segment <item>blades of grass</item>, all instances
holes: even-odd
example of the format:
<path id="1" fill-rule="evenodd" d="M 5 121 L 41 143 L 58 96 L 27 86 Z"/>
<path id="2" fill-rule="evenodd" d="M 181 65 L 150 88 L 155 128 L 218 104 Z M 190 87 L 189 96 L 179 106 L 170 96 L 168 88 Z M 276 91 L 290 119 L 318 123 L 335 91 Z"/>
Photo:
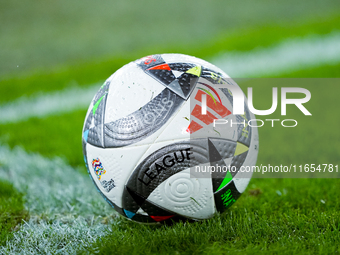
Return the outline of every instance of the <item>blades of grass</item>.
<path id="1" fill-rule="evenodd" d="M 5 245 L 6 241 L 13 237 L 13 232 L 17 225 L 21 223 L 23 219 L 27 218 L 28 215 L 26 210 L 24 208 L 24 202 L 23 193 L 21 193 L 16 189 L 13 186 L 9 181 L 0 180 L 0 247 Z M 0 162 L 0 169 L 5 166 Z"/>
<path id="2" fill-rule="evenodd" d="M 340 237 L 339 229 L 339 213 L 337 207 L 340 203 L 337 197 L 340 193 L 337 187 L 339 180 L 329 179 L 318 180 L 298 179 L 253 179 L 250 184 L 250 188 L 263 190 L 261 194 L 254 196 L 246 192 L 226 213 L 204 221 L 193 223 L 177 223 L 171 226 L 147 226 L 127 221 L 122 221 L 112 225 L 112 232 L 85 249 L 84 254 L 96 252 L 100 254 L 109 254 L 113 252 L 117 254 L 211 254 L 232 253 L 251 254 L 255 251 L 271 253 L 276 252 L 282 254 L 291 254 L 295 252 L 308 254 L 329 251 L 334 252 L 339 250 L 336 240 Z M 280 188 L 285 195 L 279 196 L 275 193 Z M 320 202 L 323 198 L 327 200 L 326 204 Z M 324 186 L 331 187 L 325 190 Z"/>

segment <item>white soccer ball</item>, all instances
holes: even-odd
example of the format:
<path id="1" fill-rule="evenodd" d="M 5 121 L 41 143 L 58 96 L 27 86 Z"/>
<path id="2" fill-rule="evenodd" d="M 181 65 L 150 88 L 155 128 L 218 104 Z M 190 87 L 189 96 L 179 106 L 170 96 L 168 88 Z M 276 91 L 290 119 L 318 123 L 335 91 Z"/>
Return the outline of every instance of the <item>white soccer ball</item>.
<path id="1" fill-rule="evenodd" d="M 208 219 L 230 207 L 246 188 L 252 173 L 241 171 L 247 166 L 255 166 L 258 152 L 258 128 L 247 125 L 247 120 L 254 119 L 245 102 L 245 111 L 243 115 L 232 115 L 233 103 L 233 95 L 229 89 L 213 86 L 227 84 L 238 87 L 222 70 L 204 60 L 181 54 L 158 54 L 139 59 L 124 66 L 107 79 L 92 100 L 86 116 L 82 135 L 84 159 L 89 173 L 98 190 L 115 210 L 127 218 L 140 222 L 159 222 L 184 219 L 197 220 Z M 214 120 L 223 120 L 239 124 L 232 125 L 214 125 Z M 202 107 L 206 107 L 206 114 L 202 111 Z"/>

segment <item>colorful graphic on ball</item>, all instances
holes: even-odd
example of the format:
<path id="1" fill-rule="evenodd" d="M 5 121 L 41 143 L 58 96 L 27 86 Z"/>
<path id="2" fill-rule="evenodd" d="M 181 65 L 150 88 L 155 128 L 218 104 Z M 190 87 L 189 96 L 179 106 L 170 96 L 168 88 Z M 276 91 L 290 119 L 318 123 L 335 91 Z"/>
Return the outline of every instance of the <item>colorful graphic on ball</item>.
<path id="1" fill-rule="evenodd" d="M 92 166 L 99 180 L 101 180 L 101 176 L 105 174 L 106 172 L 107 171 L 103 168 L 102 163 L 101 163 L 99 158 L 97 158 L 92 160 Z"/>

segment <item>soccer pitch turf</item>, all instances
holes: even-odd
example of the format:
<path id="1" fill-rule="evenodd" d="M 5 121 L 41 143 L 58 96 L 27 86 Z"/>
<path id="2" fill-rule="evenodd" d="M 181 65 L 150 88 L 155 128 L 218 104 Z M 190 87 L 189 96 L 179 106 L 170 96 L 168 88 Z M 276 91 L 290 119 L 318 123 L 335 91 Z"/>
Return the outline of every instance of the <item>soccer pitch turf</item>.
<path id="1" fill-rule="evenodd" d="M 5 47 L 18 47 L 17 56 L 27 66 L 20 69 L 15 69 L 16 64 L 6 51 L 0 51 L 2 58 L 0 77 L 0 217 L 0 253 L 35 254 L 55 253 L 144 254 L 215 254 L 228 253 L 239 254 L 272 253 L 287 254 L 340 253 L 339 179 L 252 179 L 246 191 L 227 212 L 212 219 L 194 223 L 178 223 L 171 226 L 153 226 L 137 224 L 118 217 L 96 190 L 87 174 L 83 161 L 81 142 L 81 131 L 87 108 L 93 95 L 107 77 L 124 64 L 148 54 L 163 52 L 177 52 L 197 56 L 216 64 L 233 77 L 277 77 L 332 78 L 340 77 L 340 17 L 337 12 L 340 8 L 337 2 L 329 1 L 325 4 L 315 7 L 319 12 L 317 17 L 303 10 L 303 4 L 296 5 L 296 10 L 286 17 L 280 12 L 289 9 L 289 2 L 282 6 L 270 5 L 274 16 L 261 21 L 261 4 L 257 8 L 245 7 L 254 19 L 254 24 L 238 21 L 231 24 L 227 34 L 221 26 L 210 27 L 223 18 L 224 13 L 216 8 L 214 17 L 208 16 L 207 6 L 195 7 L 196 14 L 212 20 L 200 23 L 210 39 L 196 40 L 204 35 L 203 31 L 196 29 L 192 22 L 183 18 L 172 24 L 177 28 L 186 22 L 192 31 L 194 40 L 185 33 L 167 26 L 171 34 L 150 45 L 144 39 L 140 41 L 141 46 L 128 42 L 123 29 L 115 31 L 121 39 L 114 42 L 116 49 L 107 57 L 106 49 L 115 37 L 100 38 L 96 44 L 104 43 L 101 48 L 89 44 L 69 45 L 70 31 L 54 43 L 64 45 L 65 53 L 54 51 L 52 56 L 46 57 L 44 52 L 54 45 L 46 38 L 47 46 L 42 46 L 43 52 L 34 47 L 34 34 L 22 33 L 28 37 L 28 46 L 15 45 L 10 31 L 2 28 L 3 34 L 8 35 L 0 44 Z M 285 164 L 326 163 L 339 164 L 338 143 L 340 139 L 338 113 L 340 86 L 321 90 L 318 84 L 312 84 L 308 87 L 313 97 L 307 107 L 313 114 L 313 119 L 301 116 L 301 112 L 293 111 L 291 116 L 301 120 L 295 130 L 259 128 L 260 148 L 258 164 Z M 146 20 L 146 26 L 152 23 L 151 30 L 144 34 L 129 23 L 125 24 L 136 37 L 154 37 L 163 25 Z M 126 14 L 130 6 L 130 18 L 142 7 L 120 4 L 118 9 Z M 57 9 L 64 15 L 68 15 L 66 6 L 40 6 L 38 10 Z M 9 11 L 6 15 L 23 14 L 8 3 L 2 3 Z M 263 110 L 269 108 L 264 99 L 254 104 Z M 254 92 L 266 97 L 271 94 L 262 87 Z M 26 50 L 33 59 L 31 63 L 21 56 Z M 78 11 L 81 15 L 90 14 L 88 7 Z M 100 6 L 103 15 L 109 15 L 104 6 Z M 88 51 L 92 46 L 94 50 L 85 56 L 79 56 Z M 67 24 L 61 23 L 55 30 L 64 28 Z M 131 22 L 138 22 L 138 17 L 127 19 Z M 177 42 L 174 38 L 176 33 L 182 36 Z M 14 23 L 11 27 L 16 31 L 18 24 Z M 161 8 L 175 8 L 169 4 Z M 117 13 L 116 19 L 123 18 Z M 89 35 L 83 36 L 85 42 Z M 194 19 L 197 24 L 201 19 Z"/>

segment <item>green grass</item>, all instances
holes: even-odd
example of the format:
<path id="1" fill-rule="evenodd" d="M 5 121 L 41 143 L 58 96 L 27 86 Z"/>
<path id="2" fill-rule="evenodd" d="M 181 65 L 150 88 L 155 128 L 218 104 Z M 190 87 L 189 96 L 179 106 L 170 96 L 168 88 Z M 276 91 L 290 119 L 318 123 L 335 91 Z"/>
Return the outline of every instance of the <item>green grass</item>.
<path id="1" fill-rule="evenodd" d="M 340 213 L 338 209 L 340 205 L 339 197 L 338 180 L 327 179 L 253 179 L 247 192 L 224 214 L 208 220 L 191 224 L 187 223 L 178 223 L 172 226 L 147 226 L 125 221 L 112 225 L 112 232 L 107 236 L 96 242 L 94 246 L 86 251 L 102 254 L 223 254 L 227 253 L 238 254 L 253 254 L 257 253 L 280 254 L 311 254 L 320 253 L 335 254 L 340 251 L 338 243 L 340 239 Z"/>
<path id="2" fill-rule="evenodd" d="M 330 15 L 338 13 L 340 8 L 338 0 L 325 0 L 321 2 L 316 0 L 304 1 L 297 2 L 292 0 L 280 1 L 259 0 L 255 3 L 250 0 L 235 2 L 216 0 L 198 3 L 193 0 L 184 1 L 177 0 L 168 2 L 152 0 L 142 2 L 138 1 L 129 2 L 103 1 L 99 4 L 89 0 L 84 0 L 81 4 L 75 0 L 61 0 L 57 2 L 43 2 L 35 0 L 26 3 L 18 0 L 0 2 L 0 68 L 0 76 L 17 75 L 39 69 L 48 70 L 56 66 L 63 66 L 66 62 L 73 65 L 80 62 L 85 63 L 92 59 L 114 58 L 128 55 L 139 58 L 141 49 L 174 49 L 178 52 L 186 53 L 182 49 L 193 48 L 200 48 L 204 43 L 221 34 L 237 33 L 245 28 L 253 28 L 254 32 L 269 24 L 283 26 L 290 22 L 296 26 L 307 20 L 313 20 L 319 24 Z M 250 40 L 246 44 L 252 44 Z"/>
<path id="3" fill-rule="evenodd" d="M 113 57 L 91 58 L 86 61 L 80 61 L 76 63 L 69 63 L 51 68 L 47 70 L 38 70 L 18 75 L 18 74 L 0 77 L 0 86 L 6 93 L 0 93 L 0 103 L 4 103 L 9 102 L 21 96 L 30 96 L 38 93 L 59 90 L 72 86 L 88 86 L 94 83 L 103 81 L 123 65 L 138 58 L 151 54 L 167 52 L 178 52 L 199 57 L 208 60 L 220 52 L 231 51 L 246 51 L 251 50 L 258 46 L 265 47 L 273 45 L 285 39 L 290 38 L 303 37 L 313 35 L 324 35 L 333 31 L 340 30 L 340 14 L 336 14 L 320 18 L 304 20 L 296 24 L 296 22 L 289 22 L 282 24 L 274 24 L 268 25 L 247 27 L 239 30 L 235 29 L 227 33 L 224 31 L 217 36 L 210 39 L 206 39 L 197 44 L 188 44 L 181 42 L 175 42 L 172 44 L 142 45 L 133 51 L 126 52 L 122 55 L 118 55 Z M 338 69 L 330 67 L 333 73 L 325 73 L 325 69 L 318 72 L 312 72 L 313 77 L 334 77 Z M 307 74 L 294 73 L 285 75 L 291 77 L 300 77 Z M 266 40 L 262 37 L 265 35 Z"/>
<path id="4" fill-rule="evenodd" d="M 285 74 L 274 76 L 271 77 L 284 78 L 291 78 L 295 77 L 306 78 L 336 78 L 334 77 L 339 78 L 340 76 L 340 64 L 337 64 L 333 65 L 325 65 L 318 67 L 310 69 L 304 70 L 299 70 Z"/>
<path id="5" fill-rule="evenodd" d="M 124 64 L 145 55 L 166 52 L 178 52 L 196 56 L 208 60 L 225 51 L 247 51 L 260 47 L 269 47 L 287 39 L 327 34 L 340 29 L 339 1 L 297 1 L 290 0 L 283 3 L 262 0 L 255 4 L 251 1 L 231 3 L 218 1 L 209 2 L 181 1 L 168 2 L 150 1 L 145 7 L 143 2 L 127 3 L 106 2 L 101 4 L 86 0 L 80 8 L 74 1 L 61 1 L 47 4 L 34 0 L 28 5 L 15 0 L 0 3 L 0 89 L 0 104 L 8 103 L 22 96 L 32 96 L 42 93 L 55 91 L 74 86 L 86 86 L 103 81 Z M 177 223 L 171 226 L 152 226 L 137 224 L 124 219 L 115 221 L 111 226 L 112 231 L 87 248 L 83 253 L 118 254 L 250 254 L 258 253 L 277 254 L 339 254 L 340 228 L 340 192 L 338 179 L 259 179 L 253 178 L 244 194 L 226 213 L 205 221 L 193 223 Z M 294 106 L 288 107 L 288 116 L 299 121 L 298 127 L 291 129 L 266 125 L 260 129 L 260 149 L 258 164 L 285 164 L 326 163 L 339 164 L 338 145 L 340 138 L 338 127 L 340 123 L 338 116 L 340 87 L 336 85 L 301 83 L 299 87 L 309 88 L 313 97 L 306 107 L 314 116 L 305 118 Z M 69 113 L 41 118 L 34 118 L 18 123 L 0 125 L 0 142 L 7 144 L 12 148 L 19 146 L 47 157 L 59 156 L 85 173 L 81 145 L 81 131 L 86 112 L 85 108 Z M 9 182 L 0 181 L 0 246 L 5 244 L 23 220 L 30 218 L 24 208 L 24 195 L 15 190 Z M 277 77 L 310 77 L 317 78 L 340 77 L 340 63 L 286 73 Z M 268 86 L 254 86 L 256 108 L 265 109 L 270 107 Z M 280 106 L 277 112 L 268 117 L 283 119 L 279 114 Z M 243 83 L 243 89 L 252 84 Z M 56 234 L 55 242 L 60 243 Z M 278 87 L 287 85 L 278 83 Z"/>
<path id="6" fill-rule="evenodd" d="M 23 122 L 10 124 L 1 126 L 0 142 L 8 144 L 12 148 L 18 145 L 24 147 L 27 151 L 38 152 L 41 154 L 50 158 L 57 156 L 64 158 L 67 162 L 74 166 L 84 166 L 81 139 L 82 139 L 81 132 L 86 112 L 86 109 L 62 115 L 51 116 L 44 118 L 33 118 Z M 22 127 L 24 126 L 24 133 Z"/>
<path id="7" fill-rule="evenodd" d="M 24 202 L 23 195 L 16 190 L 11 183 L 4 181 L 0 180 L 0 246 L 4 245 L 6 241 L 12 237 L 12 232 L 18 224 L 19 224 L 27 217 L 27 213 L 24 208 Z M 1 161 L 0 166 L 1 168 Z"/>

